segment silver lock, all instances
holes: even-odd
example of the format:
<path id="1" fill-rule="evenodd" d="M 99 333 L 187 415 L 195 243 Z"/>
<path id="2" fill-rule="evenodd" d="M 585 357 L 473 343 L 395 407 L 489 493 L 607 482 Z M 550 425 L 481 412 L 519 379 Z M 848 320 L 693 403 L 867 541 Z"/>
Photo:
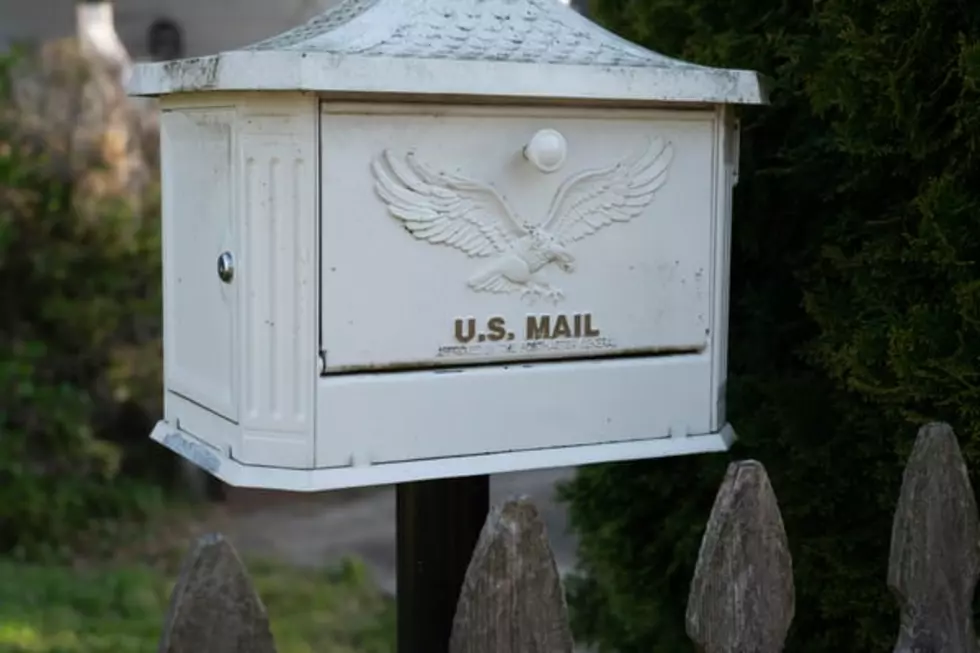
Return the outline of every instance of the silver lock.
<path id="1" fill-rule="evenodd" d="M 225 251 L 219 255 L 217 262 L 217 270 L 219 278 L 225 283 L 229 283 L 233 280 L 234 274 L 234 258 L 231 252 Z"/>

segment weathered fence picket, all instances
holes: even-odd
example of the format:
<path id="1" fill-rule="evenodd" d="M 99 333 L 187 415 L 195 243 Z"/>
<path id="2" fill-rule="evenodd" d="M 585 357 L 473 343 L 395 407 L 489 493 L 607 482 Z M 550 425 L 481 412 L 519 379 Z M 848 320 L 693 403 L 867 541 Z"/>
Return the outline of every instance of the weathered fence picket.
<path id="1" fill-rule="evenodd" d="M 980 653 L 972 621 L 971 602 L 980 571 L 980 521 L 969 476 L 952 428 L 944 424 L 931 424 L 921 428 L 905 470 L 893 524 L 888 583 L 902 606 L 901 626 L 894 653 Z M 795 611 L 792 560 L 777 500 L 763 465 L 756 461 L 732 462 L 721 485 L 704 534 L 691 587 L 686 616 L 687 633 L 701 653 L 778 653 L 782 651 Z M 461 590 L 449 645 L 451 653 L 571 653 L 573 645 L 561 581 L 544 525 L 532 503 L 518 498 L 490 511 Z M 166 653 L 276 653 L 266 612 L 233 547 L 219 535 L 202 538 L 187 558 L 172 596 L 159 651 Z"/>
<path id="2" fill-rule="evenodd" d="M 573 644 L 561 580 L 547 537 L 545 527 L 534 505 L 525 500 L 511 500 L 501 508 L 492 510 L 480 537 L 467 573 L 458 603 L 450 645 L 450 653 L 572 653 Z"/>
<path id="3" fill-rule="evenodd" d="M 732 462 L 720 488 L 703 537 L 687 607 L 686 622 L 688 636 L 705 653 L 780 653 L 794 615 L 795 599 L 790 551 L 778 505 L 765 468 L 756 461 Z"/>
<path id="4" fill-rule="evenodd" d="M 895 653 L 977 653 L 978 649 L 972 618 L 971 606 L 980 566 L 978 518 L 974 492 L 954 433 L 947 424 L 930 424 L 921 429 L 906 467 L 893 525 L 887 586 L 898 596 L 901 607 L 901 624 Z"/>
<path id="5" fill-rule="evenodd" d="M 158 653 L 276 653 L 266 611 L 232 545 L 219 535 L 209 535 L 200 539 L 185 561 L 172 595 Z"/>

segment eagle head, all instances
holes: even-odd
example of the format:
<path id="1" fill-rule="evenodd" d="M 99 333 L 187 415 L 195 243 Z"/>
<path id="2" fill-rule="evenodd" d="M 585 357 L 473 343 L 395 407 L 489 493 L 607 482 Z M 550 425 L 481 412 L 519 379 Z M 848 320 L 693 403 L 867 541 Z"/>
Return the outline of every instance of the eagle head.
<path id="1" fill-rule="evenodd" d="M 539 226 L 529 226 L 527 229 L 531 238 L 534 248 L 540 252 L 544 253 L 548 259 L 554 261 L 564 272 L 571 272 L 573 268 L 574 258 L 555 236 Z"/>

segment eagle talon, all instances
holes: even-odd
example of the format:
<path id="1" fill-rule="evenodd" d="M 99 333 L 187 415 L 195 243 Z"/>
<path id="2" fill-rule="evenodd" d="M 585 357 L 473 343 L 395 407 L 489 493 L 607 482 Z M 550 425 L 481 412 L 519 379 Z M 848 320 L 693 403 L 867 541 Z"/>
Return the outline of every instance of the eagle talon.
<path id="1" fill-rule="evenodd" d="M 521 300 L 526 302 L 530 305 L 535 304 L 541 292 L 539 289 L 530 287 L 524 289 L 521 293 Z"/>
<path id="2" fill-rule="evenodd" d="M 521 300 L 529 300 L 528 303 L 532 305 L 540 298 L 545 298 L 557 305 L 560 301 L 564 299 L 564 293 L 560 290 L 547 285 L 540 284 L 536 284 L 524 288 L 521 294 Z"/>

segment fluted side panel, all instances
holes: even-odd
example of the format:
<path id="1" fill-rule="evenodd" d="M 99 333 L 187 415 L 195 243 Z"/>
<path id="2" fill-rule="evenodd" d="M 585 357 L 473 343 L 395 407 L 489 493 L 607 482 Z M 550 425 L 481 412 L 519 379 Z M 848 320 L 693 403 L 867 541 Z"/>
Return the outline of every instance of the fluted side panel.
<path id="1" fill-rule="evenodd" d="M 243 263 L 248 275 L 244 282 L 243 334 L 245 351 L 244 392 L 244 425 L 249 429 L 278 432 L 306 431 L 312 428 L 315 366 L 315 225 L 314 147 L 297 137 L 275 133 L 246 134 L 242 136 Z"/>

